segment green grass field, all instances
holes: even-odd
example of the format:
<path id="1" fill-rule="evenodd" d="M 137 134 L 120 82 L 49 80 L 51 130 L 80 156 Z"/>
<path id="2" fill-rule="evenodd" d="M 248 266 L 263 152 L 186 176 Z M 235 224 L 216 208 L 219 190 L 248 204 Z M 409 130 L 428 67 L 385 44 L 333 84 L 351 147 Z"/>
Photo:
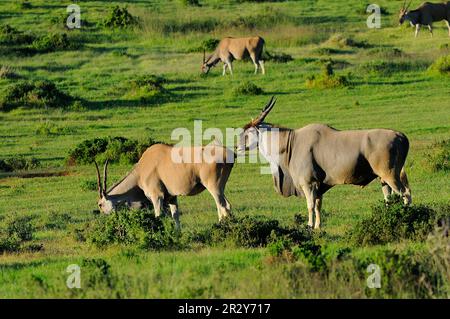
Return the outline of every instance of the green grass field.
<path id="1" fill-rule="evenodd" d="M 414 203 L 431 205 L 450 204 L 449 171 L 431 171 L 426 154 L 434 143 L 450 138 L 450 76 L 426 70 L 436 59 L 449 54 L 450 39 L 444 22 L 435 23 L 434 38 L 424 28 L 415 40 L 412 27 L 397 24 L 397 13 L 402 1 L 377 1 L 388 12 L 382 16 L 381 29 L 367 29 L 364 1 L 330 1 L 318 0 L 263 2 L 202 0 L 201 7 L 184 5 L 182 1 L 127 1 L 127 8 L 132 15 L 139 17 L 140 26 L 126 29 L 111 29 L 98 25 L 119 1 L 76 1 L 81 8 L 82 26 L 80 30 L 68 30 L 51 18 L 64 15 L 67 4 L 60 1 L 31 0 L 27 9 L 16 1 L 5 0 L 0 3 L 0 22 L 41 37 L 50 32 L 67 33 L 71 42 L 81 44 L 81 48 L 21 55 L 7 44 L 0 44 L 0 67 L 9 66 L 17 76 L 12 78 L 0 77 L 0 96 L 11 85 L 20 80 L 50 80 L 62 91 L 79 100 L 78 107 L 43 109 L 17 108 L 0 114 L 0 160 L 20 156 L 37 158 L 42 166 L 36 171 L 65 172 L 59 176 L 24 178 L 22 172 L 0 175 L 0 219 L 7 215 L 32 216 L 36 230 L 31 243 L 43 245 L 39 251 L 0 252 L 0 298 L 7 298 L 284 298 L 389 298 L 422 297 L 413 287 L 394 276 L 382 279 L 382 288 L 373 290 L 366 287 L 366 275 L 351 272 L 351 262 L 331 266 L 327 275 L 309 271 L 301 262 L 272 262 L 266 248 L 242 248 L 223 245 L 195 245 L 183 250 L 151 251 L 119 245 L 100 248 L 75 240 L 72 230 L 93 219 L 92 210 L 96 209 L 97 192 L 85 189 L 83 183 L 96 180 L 94 165 L 66 166 L 67 153 L 84 140 L 97 137 L 120 136 L 136 139 L 152 138 L 169 143 L 172 130 L 179 127 L 193 129 L 194 120 L 203 120 L 203 127 L 231 128 L 244 126 L 274 94 L 279 100 L 267 121 L 293 128 L 313 123 L 326 123 L 338 129 L 389 128 L 406 133 L 411 145 L 406 165 Z M 293 197 L 285 199 L 274 192 L 271 176 L 259 174 L 260 164 L 236 164 L 225 190 L 236 216 L 263 215 L 288 225 L 298 213 L 307 216 L 306 202 Z M 375 181 L 363 189 L 355 186 L 336 186 L 324 196 L 321 245 L 331 252 L 349 246 L 344 234 L 370 213 L 371 207 L 383 198 L 380 185 Z M 287 63 L 266 62 L 266 75 L 254 75 L 251 62 L 234 62 L 234 76 L 223 76 L 221 63 L 206 76 L 200 76 L 202 52 L 195 49 L 207 38 L 261 35 L 269 52 L 290 54 L 294 60 Z M 205 192 L 198 196 L 180 198 L 182 231 L 186 233 L 207 228 L 218 221 L 212 196 Z M 146 73 L 167 78 L 167 96 L 142 100 L 128 92 L 127 82 Z M 87 258 L 104 259 L 110 266 L 107 279 L 93 279 L 91 268 L 81 269 L 82 289 L 67 289 L 67 265 L 83 263 Z M 306 87 L 307 77 L 321 73 L 321 59 L 333 58 L 335 74 L 349 78 L 350 86 L 325 89 Z M 428 250 L 425 242 L 402 240 L 385 245 L 351 247 L 352 255 L 363 258 L 384 250 Z M 262 95 L 249 96 L 236 94 L 234 89 L 247 80 L 264 89 Z M 131 165 L 111 164 L 108 183 L 113 183 L 131 169 Z M 60 228 L 44 227 L 45 221 L 64 213 L 72 217 Z M 428 297 L 450 297 L 448 270 L 445 287 L 436 293 L 431 287 Z M 53 134 L 36 134 L 45 123 L 65 129 Z M 331 40 L 337 33 L 357 44 L 341 45 Z M 392 54 L 395 47 L 402 54 Z"/>

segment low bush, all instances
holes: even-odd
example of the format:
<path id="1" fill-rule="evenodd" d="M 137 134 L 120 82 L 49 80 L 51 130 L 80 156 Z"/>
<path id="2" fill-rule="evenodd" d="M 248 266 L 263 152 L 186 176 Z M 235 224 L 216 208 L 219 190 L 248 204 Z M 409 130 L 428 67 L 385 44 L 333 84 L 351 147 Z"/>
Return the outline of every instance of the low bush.
<path id="1" fill-rule="evenodd" d="M 423 70 L 427 68 L 427 64 L 423 62 L 417 61 L 386 61 L 381 60 L 377 61 L 372 61 L 365 63 L 361 64 L 359 68 L 361 73 L 368 74 L 380 75 L 384 76 L 388 76 L 394 73 L 401 72 L 408 72 L 420 70 Z"/>
<path id="2" fill-rule="evenodd" d="M 35 229 L 31 222 L 32 218 L 28 216 L 19 216 L 9 215 L 1 221 L 0 228 L 0 253 L 9 252 L 17 252 L 23 250 L 27 247 L 27 242 L 32 241 Z M 38 248 L 37 246 L 33 248 Z"/>
<path id="3" fill-rule="evenodd" d="M 32 8 L 32 4 L 28 1 L 22 1 L 17 4 L 17 8 L 21 10 L 27 10 Z"/>
<path id="4" fill-rule="evenodd" d="M 47 121 L 41 124 L 40 124 L 36 130 L 36 135 L 51 136 L 63 135 L 72 134 L 74 133 L 74 129 L 67 127 L 58 125 L 54 123 Z"/>
<path id="5" fill-rule="evenodd" d="M 425 165 L 429 167 L 432 171 L 436 172 L 441 171 L 450 171 L 450 138 L 433 144 L 429 147 L 427 152 L 426 157 Z"/>
<path id="6" fill-rule="evenodd" d="M 405 206 L 399 196 L 392 196 L 388 205 L 383 200 L 373 207 L 371 215 L 359 222 L 348 234 L 349 239 L 356 245 L 370 245 L 385 244 L 391 242 L 396 242 L 402 239 L 407 239 L 419 241 L 423 241 L 434 228 L 440 218 L 450 218 L 450 212 L 437 212 L 431 207 L 424 205 L 415 205 Z"/>
<path id="7" fill-rule="evenodd" d="M 436 73 L 444 75 L 450 75 L 450 55 L 446 55 L 448 56 L 443 56 L 439 58 L 429 67 L 429 71 L 433 73 Z"/>
<path id="8" fill-rule="evenodd" d="M 138 18 L 131 15 L 126 7 L 114 6 L 106 18 L 102 22 L 103 27 L 115 28 L 128 28 L 136 26 L 138 23 Z"/>
<path id="9" fill-rule="evenodd" d="M 140 141 L 134 140 L 123 137 L 108 137 L 104 138 L 96 138 L 84 141 L 77 145 L 74 149 L 70 151 L 67 160 L 68 165 L 81 164 L 92 164 L 94 159 L 99 162 L 103 162 L 107 159 L 111 162 L 119 162 L 123 164 L 132 164 L 136 163 L 147 148 L 156 143 L 158 143 L 151 138 L 146 139 L 148 140 Z"/>
<path id="10" fill-rule="evenodd" d="M 371 56 L 375 56 L 382 59 L 386 59 L 399 58 L 405 56 L 404 52 L 400 49 L 393 47 L 376 47 L 367 51 L 366 54 Z"/>
<path id="11" fill-rule="evenodd" d="M 83 258 L 81 265 L 85 271 L 86 274 L 88 274 L 86 278 L 84 279 L 83 284 L 85 287 L 95 289 L 101 287 L 106 287 L 112 290 L 116 285 L 118 280 L 116 276 L 112 273 L 110 264 L 102 258 Z"/>
<path id="12" fill-rule="evenodd" d="M 242 82 L 241 84 L 234 88 L 234 94 L 239 95 L 260 95 L 264 93 L 262 88 L 259 87 L 255 84 L 249 81 L 244 81 L 246 82 Z"/>
<path id="13" fill-rule="evenodd" d="M 153 98 L 158 98 L 164 96 L 167 92 L 163 86 L 166 81 L 163 77 L 152 75 L 143 75 L 135 78 L 129 81 L 127 90 L 126 97 L 137 98 L 144 101 Z"/>
<path id="14" fill-rule="evenodd" d="M 71 215 L 67 213 L 50 212 L 50 213 L 42 215 L 37 222 L 36 227 L 39 228 L 47 230 L 57 230 L 66 229 L 67 227 L 73 220 Z"/>
<path id="15" fill-rule="evenodd" d="M 306 80 L 306 87 L 309 88 L 325 89 L 345 87 L 350 85 L 350 81 L 349 81 L 348 77 L 342 75 L 338 76 L 334 74 L 334 71 L 331 62 L 327 62 L 322 65 L 322 75 L 313 75 L 309 76 Z"/>
<path id="16" fill-rule="evenodd" d="M 66 107 L 73 101 L 72 97 L 60 91 L 53 82 L 43 80 L 45 81 L 19 81 L 7 87 L 4 93 L 0 98 L 0 111 L 8 111 L 17 107 L 40 108 L 47 108 Z"/>
<path id="17" fill-rule="evenodd" d="M 0 172 L 9 172 L 35 169 L 41 166 L 40 161 L 37 159 L 33 157 L 29 158 L 26 158 L 22 156 L 15 156 L 17 157 L 13 157 L 5 159 L 0 159 Z"/>
<path id="18" fill-rule="evenodd" d="M 97 191 L 97 186 L 98 188 L 97 181 L 95 180 L 84 180 L 86 181 L 82 181 L 80 185 L 80 188 L 85 191 Z"/>
<path id="19" fill-rule="evenodd" d="M 25 33 L 16 29 L 16 28 L 10 26 L 10 25 L 7 24 L 5 25 L 0 26 L 0 44 L 13 45 L 17 45 L 30 44 L 35 40 L 35 36 L 31 34 Z"/>
<path id="20" fill-rule="evenodd" d="M 213 225 L 208 229 L 193 233 L 189 235 L 190 240 L 194 242 L 200 242 L 206 244 L 217 244 L 230 243 L 235 246 L 240 247 L 262 247 L 273 241 L 283 240 L 294 243 L 299 243 L 310 239 L 312 233 L 304 225 L 296 224 L 290 227 L 282 227 L 277 220 L 269 219 L 263 216 L 246 216 L 242 217 L 231 217 Z"/>
<path id="21" fill-rule="evenodd" d="M 67 34 L 63 33 L 50 33 L 46 35 L 37 39 L 32 43 L 32 47 L 39 53 L 44 53 L 64 50 L 68 50 L 75 49 L 79 48 L 79 46 L 76 42 L 72 41 L 68 38 Z"/>
<path id="22" fill-rule="evenodd" d="M 91 222 L 85 225 L 84 229 L 82 229 L 83 235 L 86 241 L 99 247 L 102 247 L 113 244 L 128 245 L 134 245 L 144 249 L 157 250 L 177 249 L 182 247 L 179 234 L 170 218 L 157 218 L 151 210 L 119 210 L 108 215 L 99 215 Z"/>

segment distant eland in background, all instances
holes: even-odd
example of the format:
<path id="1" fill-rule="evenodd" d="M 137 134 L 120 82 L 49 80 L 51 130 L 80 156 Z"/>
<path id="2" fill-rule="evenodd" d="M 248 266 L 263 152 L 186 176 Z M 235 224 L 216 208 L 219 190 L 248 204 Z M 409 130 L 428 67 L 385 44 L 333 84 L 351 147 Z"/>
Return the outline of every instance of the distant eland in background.
<path id="1" fill-rule="evenodd" d="M 415 34 L 417 38 L 421 25 L 429 26 L 428 27 L 432 37 L 433 34 L 432 23 L 444 20 L 447 25 L 449 35 L 450 37 L 450 2 L 444 3 L 432 3 L 428 2 L 422 3 L 420 7 L 414 10 L 408 10 L 411 4 L 411 0 L 406 6 L 406 0 L 405 0 L 399 14 L 399 23 L 402 24 L 407 19 L 413 27 L 414 25 L 416 29 Z"/>
<path id="2" fill-rule="evenodd" d="M 221 61 L 224 63 L 223 68 L 223 75 L 225 75 L 227 66 L 231 75 L 233 74 L 232 62 L 235 60 L 241 60 L 246 57 L 250 57 L 255 67 L 255 74 L 257 74 L 259 66 L 261 68 L 262 74 L 265 74 L 264 62 L 262 59 L 262 53 L 265 42 L 263 38 L 256 36 L 258 37 L 238 38 L 227 37 L 221 40 L 213 53 L 206 59 L 206 51 L 204 51 L 202 68 L 202 72 L 206 74 L 210 71 L 211 68 Z"/>

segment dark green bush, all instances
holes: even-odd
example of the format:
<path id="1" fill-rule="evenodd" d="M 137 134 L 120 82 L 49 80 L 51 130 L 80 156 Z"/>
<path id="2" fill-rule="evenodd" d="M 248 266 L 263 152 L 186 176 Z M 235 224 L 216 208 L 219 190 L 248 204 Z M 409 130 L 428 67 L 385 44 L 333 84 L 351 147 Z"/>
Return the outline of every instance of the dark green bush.
<path id="1" fill-rule="evenodd" d="M 107 215 L 100 215 L 92 222 L 85 225 L 83 237 L 89 242 L 99 247 L 113 244 L 130 245 L 134 245 L 141 248 L 153 250 L 174 249 L 181 248 L 182 244 L 179 238 L 179 233 L 176 229 L 171 219 L 161 218 L 157 218 L 151 210 L 120 210 Z"/>
<path id="2" fill-rule="evenodd" d="M 444 75 L 450 75 L 450 55 L 446 55 L 448 56 L 443 56 L 439 58 L 429 67 L 429 71 L 432 72 Z"/>
<path id="3" fill-rule="evenodd" d="M 51 212 L 42 216 L 41 216 L 37 224 L 37 228 L 42 228 L 47 230 L 62 229 L 66 229 L 67 227 L 72 221 L 73 220 L 71 215 L 67 213 L 66 213 Z"/>
<path id="4" fill-rule="evenodd" d="M 147 148 L 156 143 L 152 138 L 142 141 L 133 140 L 122 137 L 108 137 L 104 138 L 96 138 L 84 141 L 79 144 L 72 150 L 69 153 L 67 161 L 69 165 L 80 164 L 92 164 L 94 159 L 100 162 L 104 162 L 107 158 L 111 162 L 119 162 L 125 164 L 132 164 L 136 163 Z"/>
<path id="5" fill-rule="evenodd" d="M 371 56 L 375 56 L 384 59 L 388 59 L 397 58 L 405 56 L 404 52 L 400 49 L 393 47 L 376 47 L 367 51 L 367 54 Z"/>
<path id="6" fill-rule="evenodd" d="M 388 205 L 383 200 L 372 208 L 372 212 L 370 216 L 360 221 L 348 235 L 350 239 L 354 244 L 361 245 L 373 245 L 394 242 L 404 239 L 417 240 L 421 241 L 425 239 L 437 223 L 438 216 L 435 210 L 428 206 L 422 205 L 417 205 L 405 206 L 399 196 L 392 196 Z"/>
<path id="7" fill-rule="evenodd" d="M 0 99 L 0 110 L 7 111 L 18 107 L 39 108 L 47 108 L 66 107 L 72 102 L 73 98 L 59 90 L 53 82 L 47 81 L 19 81 L 7 87 L 3 95 Z"/>
<path id="8" fill-rule="evenodd" d="M 322 75 L 312 75 L 307 78 L 306 83 L 306 87 L 311 88 L 326 89 L 333 88 L 346 87 L 350 85 L 350 81 L 349 81 L 348 77 L 342 75 L 338 76 L 334 74 L 333 66 L 332 62 L 325 61 L 322 65 Z"/>
<path id="9" fill-rule="evenodd" d="M 128 28 L 136 26 L 138 23 L 138 19 L 129 13 L 126 7 L 115 6 L 109 13 L 107 17 L 103 20 L 102 25 L 106 27 L 113 28 Z"/>
<path id="10" fill-rule="evenodd" d="M 256 247 L 265 246 L 270 242 L 276 241 L 280 239 L 295 243 L 302 242 L 309 239 L 311 235 L 310 231 L 303 225 L 295 224 L 291 227 L 282 227 L 277 220 L 269 219 L 263 216 L 245 216 L 243 217 L 236 217 L 228 218 L 211 226 L 211 228 L 190 234 L 190 241 L 199 242 L 207 244 L 213 244 L 230 243 L 239 247 Z"/>
<path id="11" fill-rule="evenodd" d="M 86 180 L 82 182 L 81 185 L 80 184 L 82 190 L 87 191 L 96 191 L 98 186 L 96 180 Z"/>
<path id="12" fill-rule="evenodd" d="M 37 39 L 32 43 L 32 47 L 38 52 L 43 53 L 65 50 L 77 49 L 80 46 L 75 42 L 71 41 L 65 33 L 51 33 Z"/>
<path id="13" fill-rule="evenodd" d="M 35 169 L 40 167 L 41 165 L 39 160 L 35 158 L 26 158 L 22 156 L 15 156 L 17 157 L 13 157 L 5 159 L 0 159 L 0 172 L 9 172 L 25 170 L 30 170 Z"/>
<path id="14" fill-rule="evenodd" d="M 168 93 L 162 85 L 167 82 L 163 77 L 152 75 L 143 75 L 135 78 L 129 81 L 127 88 L 127 92 L 125 95 L 125 97 L 136 99 L 143 101 L 154 99 L 162 98 Z"/>
<path id="15" fill-rule="evenodd" d="M 0 26 L 0 44 L 13 45 L 17 45 L 30 44 L 34 41 L 35 37 L 33 35 L 25 33 L 16 29 L 16 28 L 10 26 L 10 25 L 7 24 L 5 25 Z"/>
<path id="16" fill-rule="evenodd" d="M 74 130 L 71 128 L 63 126 L 60 126 L 51 122 L 48 121 L 43 123 L 36 129 L 36 135 L 42 135 L 47 136 L 60 135 L 73 134 Z"/>
<path id="17" fill-rule="evenodd" d="M 450 138 L 436 143 L 430 146 L 428 151 L 426 155 L 426 165 L 430 167 L 432 171 L 436 172 L 441 171 L 450 171 Z"/>
<path id="18" fill-rule="evenodd" d="M 84 285 L 89 288 L 105 287 L 105 286 L 111 289 L 115 287 L 117 283 L 117 277 L 112 273 L 110 264 L 103 259 L 99 258 L 84 258 L 81 263 L 81 267 L 86 270 L 84 272 L 88 275 L 84 282 Z"/>
<path id="19" fill-rule="evenodd" d="M 381 61 L 372 61 L 365 63 L 361 64 L 359 68 L 361 73 L 388 76 L 394 73 L 401 72 L 408 72 L 420 70 L 426 70 L 427 64 L 423 62 L 413 61 L 385 61 L 379 60 Z"/>
<path id="20" fill-rule="evenodd" d="M 234 94 L 239 95 L 260 95 L 264 93 L 262 88 L 259 87 L 255 84 L 249 81 L 246 81 L 234 88 Z"/>
<path id="21" fill-rule="evenodd" d="M 32 240 L 34 233 L 35 229 L 31 222 L 32 218 L 28 216 L 19 216 L 9 215 L 0 223 L 0 253 L 7 252 L 15 252 L 20 251 L 26 247 L 26 243 Z"/>

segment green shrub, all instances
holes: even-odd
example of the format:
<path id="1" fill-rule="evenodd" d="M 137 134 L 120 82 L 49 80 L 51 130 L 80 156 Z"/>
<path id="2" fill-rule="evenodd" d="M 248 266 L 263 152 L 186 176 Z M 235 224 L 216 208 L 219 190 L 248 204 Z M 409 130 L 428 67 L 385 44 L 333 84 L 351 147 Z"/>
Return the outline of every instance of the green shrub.
<path id="1" fill-rule="evenodd" d="M 381 61 L 371 61 L 360 65 L 360 71 L 365 74 L 370 74 L 388 76 L 394 73 L 399 72 L 408 72 L 426 69 L 427 65 L 426 63 L 418 61 L 385 61 L 379 60 Z"/>
<path id="2" fill-rule="evenodd" d="M 444 75 L 450 75 L 450 55 L 446 55 L 448 56 L 443 56 L 439 58 L 429 67 L 429 71 L 433 73 L 436 73 Z"/>
<path id="3" fill-rule="evenodd" d="M 334 74 L 334 71 L 332 66 L 332 62 L 327 61 L 322 64 L 322 75 L 313 75 L 309 76 L 306 80 L 306 88 L 313 88 L 324 89 L 345 87 L 350 85 L 350 82 L 347 76 L 338 76 Z"/>
<path id="4" fill-rule="evenodd" d="M 21 1 L 21 2 L 17 4 L 18 9 L 23 10 L 27 10 L 32 8 L 32 4 L 28 1 Z"/>
<path id="5" fill-rule="evenodd" d="M 234 92 L 234 94 L 239 95 L 259 95 L 264 93 L 262 88 L 259 87 L 253 83 L 249 81 L 246 81 L 235 87 Z"/>
<path id="6" fill-rule="evenodd" d="M 47 121 L 43 123 L 39 125 L 39 126 L 36 130 L 36 135 L 51 136 L 62 135 L 73 134 L 74 130 L 71 128 L 57 125 L 57 124 Z"/>
<path id="7" fill-rule="evenodd" d="M 9 172 L 26 170 L 30 170 L 38 168 L 42 165 L 41 164 L 39 160 L 33 157 L 31 158 L 26 158 L 22 156 L 15 156 L 17 157 L 13 157 L 5 159 L 0 159 L 0 172 Z"/>
<path id="8" fill-rule="evenodd" d="M 309 241 L 298 246 L 294 247 L 293 252 L 295 257 L 307 264 L 309 270 L 313 272 L 318 272 L 325 273 L 327 270 L 326 255 L 322 251 L 322 246 L 318 245 L 311 241 Z"/>
<path id="9" fill-rule="evenodd" d="M 84 141 L 79 144 L 72 150 L 69 153 L 67 161 L 69 165 L 80 164 L 92 164 L 94 159 L 100 162 L 104 162 L 107 158 L 111 162 L 119 162 L 123 164 L 132 164 L 136 163 L 147 148 L 156 143 L 152 138 L 142 141 L 133 140 L 122 137 L 109 137 L 105 138 L 96 138 Z"/>
<path id="10" fill-rule="evenodd" d="M 379 57 L 377 58 L 388 59 L 397 58 L 405 56 L 404 52 L 400 49 L 393 47 L 376 47 L 367 51 L 367 55 L 374 56 Z"/>
<path id="11" fill-rule="evenodd" d="M 60 91 L 53 82 L 47 81 L 19 81 L 7 87 L 3 95 L 0 99 L 0 110 L 7 111 L 18 107 L 39 108 L 46 108 L 67 107 L 72 100 L 72 97 Z"/>
<path id="12" fill-rule="evenodd" d="M 220 41 L 220 40 L 215 38 L 212 38 L 205 40 L 202 42 L 201 48 L 203 51 L 203 49 L 207 51 L 214 51 L 218 45 Z"/>
<path id="13" fill-rule="evenodd" d="M 103 20 L 102 25 L 106 27 L 113 28 L 128 28 L 136 26 L 138 23 L 138 19 L 129 13 L 126 7 L 115 6 L 109 13 L 107 17 Z"/>
<path id="14" fill-rule="evenodd" d="M 50 212 L 50 213 L 44 215 L 40 217 L 39 221 L 37 222 L 37 226 L 38 228 L 42 228 L 46 230 L 55 230 L 66 229 L 67 227 L 72 221 L 73 220 L 71 215 L 67 213 Z"/>
<path id="15" fill-rule="evenodd" d="M 430 167 L 432 171 L 436 172 L 441 171 L 450 171 L 450 138 L 436 143 L 430 146 L 428 151 L 426 155 L 426 165 Z"/>
<path id="16" fill-rule="evenodd" d="M 83 272 L 89 275 L 83 280 L 83 285 L 88 288 L 93 288 L 106 287 L 113 290 L 117 284 L 117 277 L 112 273 L 110 264 L 101 258 L 83 258 L 81 265 L 85 271 Z"/>
<path id="17" fill-rule="evenodd" d="M 372 208 L 372 212 L 370 216 L 360 221 L 348 235 L 350 239 L 354 244 L 361 245 L 373 245 L 394 242 L 404 239 L 416 240 L 423 241 L 432 230 L 437 222 L 438 215 L 431 207 L 423 205 L 417 205 L 405 206 L 399 196 L 392 196 L 388 205 L 383 200 Z"/>
<path id="18" fill-rule="evenodd" d="M 128 92 L 126 96 L 134 98 L 138 98 L 141 100 L 145 100 L 150 98 L 161 97 L 167 92 L 162 85 L 167 81 L 163 77 L 152 75 L 143 75 L 129 81 L 128 88 Z"/>
<path id="19" fill-rule="evenodd" d="M 31 222 L 32 218 L 28 216 L 19 216 L 9 215 L 0 223 L 0 253 L 7 252 L 16 252 L 20 251 L 26 247 L 26 242 L 31 241 L 33 237 L 35 229 Z"/>
<path id="20" fill-rule="evenodd" d="M 95 180 L 86 180 L 82 182 L 81 183 L 80 185 L 82 190 L 87 191 L 97 191 L 97 186 L 98 188 L 97 181 Z"/>
<path id="21" fill-rule="evenodd" d="M 66 33 L 51 33 L 37 39 L 32 43 L 32 47 L 37 51 L 41 53 L 53 52 L 56 51 L 76 49 L 80 47 L 78 44 L 72 41 L 70 41 Z"/>
<path id="22" fill-rule="evenodd" d="M 425 251 L 415 250 L 408 248 L 404 250 L 387 248 L 382 249 L 374 252 L 363 257 L 352 258 L 355 270 L 362 278 L 367 278 L 367 265 L 374 264 L 379 266 L 382 272 L 381 278 L 381 289 L 374 289 L 366 288 L 367 295 L 373 297 L 386 297 L 394 295 L 400 291 L 406 291 L 411 293 L 416 298 L 427 298 L 445 295 L 445 293 L 442 289 L 444 280 L 441 273 L 433 264 L 431 255 Z"/>
<path id="23" fill-rule="evenodd" d="M 299 243 L 309 239 L 311 235 L 310 231 L 303 225 L 296 224 L 290 227 L 282 227 L 277 220 L 269 219 L 263 216 L 245 216 L 243 217 L 231 217 L 213 225 L 208 229 L 194 233 L 189 236 L 191 241 L 207 244 L 217 244 L 230 243 L 235 246 L 242 247 L 256 247 L 265 246 L 269 243 L 279 240 L 285 240 L 294 243 Z"/>
<path id="24" fill-rule="evenodd" d="M 152 250 L 177 249 L 183 247 L 179 238 L 179 233 L 175 228 L 174 224 L 171 219 L 161 218 L 157 218 L 151 210 L 119 210 L 108 215 L 100 215 L 92 222 L 85 225 L 83 237 L 90 243 L 94 244 L 95 246 L 102 247 L 113 244 L 132 245 L 142 248 Z"/>
<path id="25" fill-rule="evenodd" d="M 16 29 L 16 28 L 10 26 L 10 25 L 7 24 L 5 25 L 0 26 L 0 44 L 13 45 L 17 45 L 30 44 L 34 41 L 35 37 L 33 35 L 25 33 Z"/>

